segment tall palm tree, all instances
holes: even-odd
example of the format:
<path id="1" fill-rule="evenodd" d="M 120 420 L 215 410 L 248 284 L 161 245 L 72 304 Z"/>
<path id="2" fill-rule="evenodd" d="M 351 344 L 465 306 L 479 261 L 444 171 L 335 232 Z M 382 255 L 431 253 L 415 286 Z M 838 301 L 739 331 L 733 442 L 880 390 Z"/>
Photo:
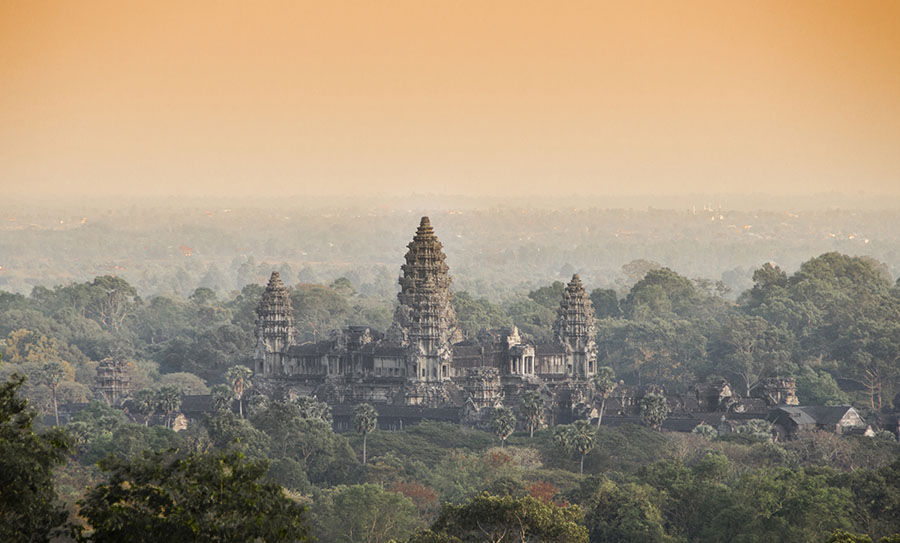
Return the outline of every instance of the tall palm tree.
<path id="1" fill-rule="evenodd" d="M 540 424 L 543 418 L 544 406 L 544 401 L 539 392 L 535 391 L 526 392 L 522 397 L 521 404 L 522 411 L 529 429 L 530 438 L 533 438 L 534 431 Z"/>
<path id="2" fill-rule="evenodd" d="M 228 385 L 220 384 L 215 386 L 210 390 L 212 406 L 215 411 L 230 411 L 233 399 L 233 391 Z"/>
<path id="3" fill-rule="evenodd" d="M 377 412 L 371 404 L 363 403 L 356 406 L 353 413 L 354 420 L 357 431 L 363 435 L 362 459 L 364 466 L 367 462 L 366 449 L 367 434 L 375 430 L 377 426 Z"/>
<path id="4" fill-rule="evenodd" d="M 569 441 L 572 448 L 580 454 L 580 473 L 583 474 L 584 457 L 593 450 L 596 443 L 597 432 L 588 421 L 577 421 L 570 425 L 569 434 Z"/>
<path id="5" fill-rule="evenodd" d="M 135 395 L 131 404 L 135 412 L 143 416 L 145 422 L 145 426 L 149 426 L 149 421 L 156 410 L 157 406 L 157 401 L 156 394 L 152 389 L 146 388 L 138 391 Z"/>
<path id="6" fill-rule="evenodd" d="M 242 365 L 238 365 L 229 369 L 227 373 L 227 378 L 232 387 L 235 397 L 239 402 L 239 415 L 243 418 L 242 400 L 245 393 L 252 385 L 251 378 L 253 374 L 251 369 Z"/>
<path id="7" fill-rule="evenodd" d="M 171 427 L 171 415 L 179 409 L 181 405 L 182 395 L 180 390 L 174 386 L 170 385 L 161 387 L 156 394 L 157 405 L 159 409 L 165 413 L 165 425 L 167 428 Z"/>
<path id="8" fill-rule="evenodd" d="M 597 395 L 600 399 L 600 408 L 598 412 L 598 418 L 597 427 L 601 425 L 602 419 L 605 409 L 605 402 L 610 395 L 617 386 L 615 373 L 613 369 L 609 367 L 599 367 L 592 380 Z"/>
<path id="9" fill-rule="evenodd" d="M 493 417 L 491 422 L 494 433 L 501 439 L 501 447 L 503 447 L 507 438 L 514 432 L 516 424 L 516 419 L 514 414 L 511 409 L 504 407 L 499 407 L 494 409 Z"/>
<path id="10" fill-rule="evenodd" d="M 578 452 L 580 455 L 580 473 L 583 473 L 584 457 L 591 452 L 596 444 L 596 429 L 592 427 L 588 421 L 581 420 L 569 425 L 557 427 L 554 435 L 554 439 L 558 446 L 568 451 Z"/>

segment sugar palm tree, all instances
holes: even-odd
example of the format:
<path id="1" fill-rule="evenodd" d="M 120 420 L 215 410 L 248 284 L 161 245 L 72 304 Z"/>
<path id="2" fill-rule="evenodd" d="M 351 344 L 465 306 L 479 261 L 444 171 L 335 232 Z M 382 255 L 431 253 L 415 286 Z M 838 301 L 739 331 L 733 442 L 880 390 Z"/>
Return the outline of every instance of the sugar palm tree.
<path id="1" fill-rule="evenodd" d="M 228 385 L 220 384 L 215 386 L 210 390 L 212 406 L 215 411 L 223 411 L 230 410 L 234 395 L 232 390 Z"/>
<path id="2" fill-rule="evenodd" d="M 605 409 L 605 402 L 617 385 L 615 378 L 615 373 L 613 369 L 609 367 L 600 367 L 592 378 L 592 382 L 597 395 L 600 399 L 600 408 L 598 412 L 598 418 L 597 427 L 601 425 L 602 419 Z"/>
<path id="3" fill-rule="evenodd" d="M 522 412 L 529 429 L 529 435 L 532 439 L 534 431 L 540 424 L 543 418 L 544 406 L 544 401 L 540 394 L 536 391 L 531 391 L 526 393 L 522 396 L 521 405 Z"/>
<path id="4" fill-rule="evenodd" d="M 499 407 L 494 409 L 492 420 L 492 426 L 494 433 L 501 439 L 501 447 L 503 447 L 507 438 L 512 434 L 515 429 L 516 423 L 516 419 L 511 409 L 504 407 Z"/>
<path id="5" fill-rule="evenodd" d="M 145 426 L 149 426 L 149 421 L 156 410 L 157 404 L 156 394 L 152 389 L 146 388 L 138 391 L 135 395 L 131 403 L 132 407 L 136 413 L 142 415 L 144 418 Z"/>
<path id="6" fill-rule="evenodd" d="M 242 365 L 238 365 L 229 369 L 227 373 L 227 378 L 230 383 L 236 399 L 239 401 L 239 415 L 243 418 L 242 400 L 245 393 L 252 385 L 250 379 L 253 373 L 251 369 Z"/>
<path id="7" fill-rule="evenodd" d="M 375 430 L 377 426 L 377 412 L 371 404 L 363 403 L 356 406 L 353 412 L 353 417 L 357 431 L 363 435 L 362 459 L 364 466 L 367 462 L 366 449 L 367 434 Z"/>
<path id="8" fill-rule="evenodd" d="M 559 446 L 568 451 L 578 452 L 580 455 L 580 473 L 583 473 L 584 457 L 591 452 L 596 444 L 596 429 L 592 427 L 588 421 L 581 420 L 569 425 L 557 427 L 554 435 L 554 439 Z"/>
<path id="9" fill-rule="evenodd" d="M 180 390 L 176 386 L 168 385 L 160 388 L 156 393 L 156 398 L 157 406 L 161 411 L 165 413 L 165 426 L 168 428 L 171 424 L 171 417 L 181 406 L 182 395 Z"/>
<path id="10" fill-rule="evenodd" d="M 580 463 L 580 473 L 583 473 L 584 457 L 594 449 L 596 442 L 596 429 L 591 426 L 589 421 L 577 421 L 570 426 L 569 435 L 569 440 L 573 449 L 581 454 Z"/>

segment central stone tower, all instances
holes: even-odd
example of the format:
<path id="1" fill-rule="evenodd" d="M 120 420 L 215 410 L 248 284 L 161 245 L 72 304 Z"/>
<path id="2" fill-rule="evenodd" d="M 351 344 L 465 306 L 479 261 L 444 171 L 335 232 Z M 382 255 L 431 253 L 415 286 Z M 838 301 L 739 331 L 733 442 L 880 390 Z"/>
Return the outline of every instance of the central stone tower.
<path id="1" fill-rule="evenodd" d="M 452 344 L 463 339 L 451 301 L 450 285 L 451 281 L 442 248 L 427 217 L 423 217 L 405 256 L 405 263 L 401 267 L 399 305 L 396 310 L 389 338 L 407 348 L 407 375 L 417 382 L 439 382 L 451 378 Z"/>
<path id="2" fill-rule="evenodd" d="M 257 310 L 257 328 L 256 332 L 257 344 L 255 357 L 257 374 L 267 377 L 283 375 L 288 349 L 294 342 L 294 327 L 293 314 L 290 293 L 281 280 L 278 271 L 272 273 Z"/>
<path id="3" fill-rule="evenodd" d="M 576 378 L 583 379 L 590 378 L 596 371 L 597 348 L 595 337 L 595 316 L 591 301 L 584 288 L 578 275 L 576 273 L 567 285 L 557 313 L 557 319 L 553 327 L 557 342 L 565 346 L 566 352 L 566 361 L 568 373 Z"/>

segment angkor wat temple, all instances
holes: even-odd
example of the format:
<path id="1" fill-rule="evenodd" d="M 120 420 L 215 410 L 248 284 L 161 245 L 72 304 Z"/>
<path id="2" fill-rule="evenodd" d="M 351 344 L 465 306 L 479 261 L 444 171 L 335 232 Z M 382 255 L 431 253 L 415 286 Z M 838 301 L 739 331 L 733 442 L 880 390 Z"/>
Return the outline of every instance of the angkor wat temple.
<path id="1" fill-rule="evenodd" d="M 577 274 L 569 281 L 559 302 L 552 343 L 535 343 L 514 328 L 484 330 L 472 339 L 463 337 L 452 303 L 451 281 L 445 255 L 427 216 L 423 217 L 401 266 L 399 301 L 390 329 L 383 333 L 361 325 L 332 331 L 327 340 L 296 344 L 291 299 L 277 272 L 273 272 L 258 307 L 257 342 L 255 357 L 255 388 L 275 399 L 309 395 L 331 404 L 336 430 L 348 429 L 354 403 L 373 402 L 379 413 L 379 426 L 388 430 L 427 419 L 484 425 L 494 407 L 507 406 L 517 410 L 524 391 L 538 391 L 544 399 L 544 421 L 550 425 L 597 417 L 592 378 L 597 370 L 597 346 L 595 342 L 595 317 L 591 302 Z M 721 432 L 750 419 L 769 417 L 775 407 L 798 405 L 793 379 L 764 379 L 749 399 L 734 394 L 726 380 L 697 385 L 680 394 L 669 394 L 656 384 L 634 387 L 620 383 L 607 400 L 604 423 L 614 425 L 638 422 L 638 402 L 648 391 L 665 395 L 671 414 L 662 428 L 687 432 L 702 422 L 719 427 Z"/>
<path id="2" fill-rule="evenodd" d="M 534 343 L 514 328 L 485 330 L 473 338 L 463 338 L 452 303 L 451 280 L 441 245 L 427 217 L 423 217 L 407 252 L 401 270 L 399 300 L 391 328 L 384 333 L 361 325 L 332 331 L 328 340 L 299 344 L 295 343 L 293 316 L 290 297 L 277 272 L 273 272 L 257 310 L 258 320 L 255 365 L 257 387 L 272 396 L 313 395 L 334 405 L 363 402 L 420 408 L 463 408 L 476 419 L 481 409 L 514 404 L 524 390 L 540 390 L 550 410 L 570 412 L 577 404 L 590 405 L 590 382 L 597 364 L 593 310 L 589 297 L 576 274 L 568 284 L 560 303 L 552 343 Z"/>

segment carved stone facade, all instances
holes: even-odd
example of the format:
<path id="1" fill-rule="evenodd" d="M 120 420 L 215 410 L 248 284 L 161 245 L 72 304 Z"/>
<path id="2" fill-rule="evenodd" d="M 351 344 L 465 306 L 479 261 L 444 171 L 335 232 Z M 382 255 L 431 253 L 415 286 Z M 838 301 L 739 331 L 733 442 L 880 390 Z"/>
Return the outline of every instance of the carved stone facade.
<path id="1" fill-rule="evenodd" d="M 327 340 L 295 345 L 290 295 L 277 274 L 273 273 L 257 310 L 258 319 L 255 361 L 258 388 L 272 395 L 307 394 L 335 404 L 363 402 L 435 408 L 468 406 L 475 411 L 488 411 L 502 404 L 515 406 L 522 390 L 541 389 L 556 407 L 571 410 L 576 403 L 583 407 L 590 377 L 596 372 L 595 318 L 590 300 L 577 275 L 572 278 L 561 301 L 554 329 L 555 342 L 543 344 L 534 343 L 514 328 L 487 330 L 470 339 L 463 339 L 452 304 L 451 281 L 445 255 L 428 217 L 423 217 L 408 249 L 401 269 L 400 290 L 393 324 L 385 335 L 365 326 L 333 331 Z M 558 388 L 561 398 L 553 400 Z"/>
<path id="2" fill-rule="evenodd" d="M 566 287 L 557 315 L 557 319 L 554 325 L 554 332 L 557 342 L 565 346 L 568 364 L 572 366 L 567 368 L 567 372 L 581 379 L 588 379 L 596 373 L 597 347 L 595 341 L 595 316 L 591 301 L 576 273 Z"/>
<path id="3" fill-rule="evenodd" d="M 768 405 L 799 405 L 799 400 L 796 394 L 796 384 L 794 378 L 765 378 L 752 392 L 753 397 L 759 398 L 765 400 Z"/>
<path id="4" fill-rule="evenodd" d="M 553 326 L 553 342 L 536 344 L 514 327 L 484 330 L 469 339 L 462 336 L 452 304 L 451 279 L 443 249 L 428 218 L 423 217 L 405 255 L 393 324 L 385 334 L 361 325 L 333 331 L 324 340 L 296 344 L 290 290 L 284 286 L 277 272 L 273 273 L 257 309 L 256 388 L 274 397 L 313 396 L 332 405 L 336 429 L 350 429 L 353 403 L 368 402 L 375 404 L 382 427 L 399 428 L 422 419 L 452 420 L 488 429 L 494 408 L 505 406 L 520 412 L 520 399 L 528 392 L 539 392 L 545 404 L 544 421 L 551 425 L 598 417 L 598 407 L 591 379 L 598 369 L 594 313 L 589 296 L 576 273 L 565 287 Z M 693 387 L 682 393 L 667 393 L 660 385 L 628 386 L 621 382 L 605 401 L 604 424 L 639 423 L 639 401 L 646 393 L 665 394 L 671 411 L 663 428 L 688 432 L 701 422 L 728 428 L 798 402 L 793 379 L 765 379 L 754 390 L 753 398 L 739 397 L 723 379 Z M 112 368 L 102 371 L 111 395 L 122 386 Z"/>
<path id="5" fill-rule="evenodd" d="M 115 406 L 120 404 L 122 400 L 127 397 L 130 389 L 130 383 L 128 367 L 128 363 L 122 359 L 109 357 L 100 361 L 97 370 L 97 390 L 105 400 L 109 406 Z"/>
<path id="6" fill-rule="evenodd" d="M 451 379 L 452 345 L 463 339 L 452 304 L 451 281 L 445 255 L 427 216 L 423 217 L 405 256 L 405 262 L 401 267 L 399 302 L 388 337 L 391 342 L 401 345 L 407 352 L 407 376 L 411 381 L 429 383 L 445 381 Z"/>
<path id="7" fill-rule="evenodd" d="M 294 342 L 294 321 L 292 305 L 289 290 L 283 285 L 278 272 L 273 272 L 257 309 L 257 328 L 256 333 L 257 341 L 255 357 L 256 374 L 269 375 L 285 374 L 286 351 Z"/>

